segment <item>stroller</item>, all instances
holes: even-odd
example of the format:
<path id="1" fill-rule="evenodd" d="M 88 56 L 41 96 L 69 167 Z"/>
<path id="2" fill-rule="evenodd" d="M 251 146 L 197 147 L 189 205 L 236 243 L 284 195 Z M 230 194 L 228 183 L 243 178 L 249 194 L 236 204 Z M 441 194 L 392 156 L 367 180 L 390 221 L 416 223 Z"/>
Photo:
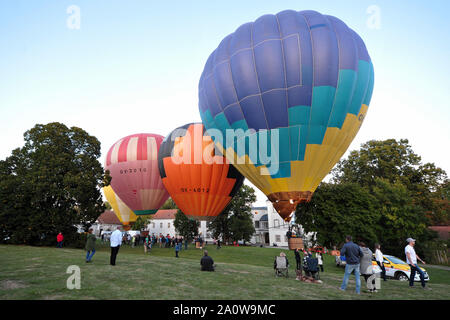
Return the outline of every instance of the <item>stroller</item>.
<path id="1" fill-rule="evenodd" d="M 310 256 L 308 257 L 307 257 L 305 262 L 303 266 L 303 270 L 305 271 L 305 275 L 309 277 L 311 277 L 316 280 L 319 280 L 320 278 L 318 263 L 318 259 L 317 258 L 313 258 Z"/>
<path id="2" fill-rule="evenodd" d="M 287 257 L 277 256 L 275 258 L 274 266 L 275 272 L 275 276 L 285 276 L 287 279 L 288 275 L 288 272 Z"/>

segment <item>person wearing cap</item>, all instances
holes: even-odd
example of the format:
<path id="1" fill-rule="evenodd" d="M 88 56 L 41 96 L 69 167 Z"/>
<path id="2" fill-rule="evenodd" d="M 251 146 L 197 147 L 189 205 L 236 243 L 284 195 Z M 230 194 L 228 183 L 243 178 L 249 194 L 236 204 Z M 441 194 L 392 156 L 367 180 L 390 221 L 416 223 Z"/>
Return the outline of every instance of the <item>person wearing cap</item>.
<path id="1" fill-rule="evenodd" d="M 425 285 L 424 274 L 420 267 L 417 264 L 417 260 L 420 260 L 424 265 L 425 263 L 416 253 L 414 248 L 416 240 L 412 238 L 408 238 L 406 241 L 409 243 L 405 248 L 405 253 L 407 262 L 410 266 L 411 271 L 409 281 L 409 285 L 411 289 L 414 285 L 414 281 L 416 272 L 420 273 L 420 278 L 422 286 L 425 290 L 426 286 Z"/>

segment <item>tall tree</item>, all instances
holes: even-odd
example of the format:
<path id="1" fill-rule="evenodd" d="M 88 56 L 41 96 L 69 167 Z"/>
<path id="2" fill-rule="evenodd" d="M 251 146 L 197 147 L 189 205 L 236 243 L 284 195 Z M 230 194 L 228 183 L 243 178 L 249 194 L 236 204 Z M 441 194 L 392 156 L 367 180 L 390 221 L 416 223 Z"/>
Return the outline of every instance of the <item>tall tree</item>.
<path id="1" fill-rule="evenodd" d="M 377 235 L 379 215 L 374 206 L 376 201 L 372 195 L 365 189 L 354 183 L 331 184 L 327 183 L 322 183 L 317 189 L 309 203 L 300 204 L 297 208 L 295 216 L 297 223 L 302 225 L 306 233 L 312 232 L 316 232 L 316 238 L 318 243 L 328 247 L 337 246 L 343 243 L 346 235 L 352 235 L 354 239 L 364 241 L 367 243 L 374 243 L 377 239 Z"/>
<path id="2" fill-rule="evenodd" d="M 174 226 L 178 234 L 179 234 L 189 241 L 191 241 L 197 236 L 199 235 L 198 230 L 200 226 L 200 222 L 197 221 L 193 219 L 189 219 L 180 209 L 178 209 L 176 215 L 175 214 Z"/>
<path id="3" fill-rule="evenodd" d="M 446 206 L 445 202 L 435 200 L 438 196 L 435 194 L 449 181 L 446 172 L 432 163 L 421 164 L 421 157 L 413 151 L 407 139 L 402 139 L 398 141 L 394 139 L 380 141 L 372 140 L 363 144 L 359 150 L 351 152 L 347 159 L 342 160 L 338 163 L 333 171 L 333 181 L 337 183 L 356 183 L 361 186 L 373 189 L 376 183 L 376 178 L 380 178 L 391 184 L 401 183 L 410 191 L 412 200 L 414 204 L 420 206 L 429 218 L 429 223 L 431 224 L 434 216 L 445 216 Z"/>
<path id="4" fill-rule="evenodd" d="M 221 237 L 225 242 L 243 240 L 248 242 L 255 231 L 251 214 L 251 209 L 252 203 L 256 201 L 256 196 L 253 188 L 244 184 L 243 184 L 224 211 L 214 220 L 208 224 L 208 230 L 210 230 L 215 238 Z"/>
<path id="5" fill-rule="evenodd" d="M 105 209 L 100 191 L 101 187 L 109 184 L 110 176 L 105 176 L 102 166 L 98 160 L 100 156 L 100 143 L 97 139 L 80 128 L 74 127 L 68 128 L 63 124 L 55 122 L 44 125 L 39 124 L 24 133 L 25 143 L 24 147 L 13 150 L 12 155 L 5 160 L 0 162 L 0 223 L 3 235 L 10 237 L 13 243 L 42 244 L 54 242 L 54 238 L 58 232 L 63 232 L 68 240 L 75 235 L 76 231 L 75 225 L 82 225 L 86 227 L 93 223 Z"/>

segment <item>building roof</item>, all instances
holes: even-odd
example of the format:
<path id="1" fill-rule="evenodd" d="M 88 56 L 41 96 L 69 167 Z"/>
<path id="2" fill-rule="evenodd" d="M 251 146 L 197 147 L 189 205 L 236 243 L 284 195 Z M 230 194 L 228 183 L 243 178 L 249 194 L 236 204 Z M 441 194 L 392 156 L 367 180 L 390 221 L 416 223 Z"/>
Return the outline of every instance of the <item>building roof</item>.
<path id="1" fill-rule="evenodd" d="M 115 211 L 110 210 L 106 210 L 105 212 L 98 217 L 98 219 L 97 219 L 100 224 L 109 224 L 120 225 L 122 224 L 114 212 Z"/>
<path id="2" fill-rule="evenodd" d="M 175 219 L 175 215 L 177 211 L 177 209 L 160 209 L 162 210 L 158 210 L 152 217 L 153 220 L 157 220 L 166 219 L 164 220 L 171 219 Z"/>
<path id="3" fill-rule="evenodd" d="M 437 232 L 440 239 L 447 240 L 450 238 L 450 226 L 431 226 L 429 228 Z"/>

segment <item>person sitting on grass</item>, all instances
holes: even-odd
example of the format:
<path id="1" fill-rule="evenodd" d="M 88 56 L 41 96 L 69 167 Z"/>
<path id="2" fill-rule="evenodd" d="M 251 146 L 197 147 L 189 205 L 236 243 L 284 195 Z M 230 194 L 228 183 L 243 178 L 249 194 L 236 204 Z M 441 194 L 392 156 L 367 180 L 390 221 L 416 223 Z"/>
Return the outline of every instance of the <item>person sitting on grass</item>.
<path id="1" fill-rule="evenodd" d="M 209 256 L 208 255 L 208 251 L 206 250 L 204 251 L 204 255 L 201 259 L 200 263 L 201 267 L 201 271 L 214 271 L 214 263 L 213 259 Z"/>

